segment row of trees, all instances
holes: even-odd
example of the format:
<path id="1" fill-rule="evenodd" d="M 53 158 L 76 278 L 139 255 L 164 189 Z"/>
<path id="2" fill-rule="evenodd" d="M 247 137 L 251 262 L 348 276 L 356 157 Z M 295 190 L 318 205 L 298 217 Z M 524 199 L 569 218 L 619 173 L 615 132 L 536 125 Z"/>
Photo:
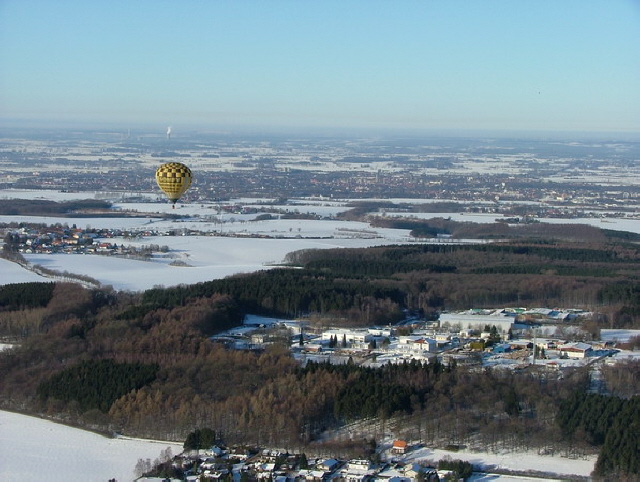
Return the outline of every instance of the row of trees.
<path id="1" fill-rule="evenodd" d="M 20 203 L 13 200 L 0 200 L 0 214 L 5 215 L 55 215 L 66 214 L 89 209 L 93 210 L 98 209 L 108 210 L 112 204 L 106 201 L 88 199 L 86 200 L 79 200 L 59 202 L 47 200 L 22 200 Z"/>

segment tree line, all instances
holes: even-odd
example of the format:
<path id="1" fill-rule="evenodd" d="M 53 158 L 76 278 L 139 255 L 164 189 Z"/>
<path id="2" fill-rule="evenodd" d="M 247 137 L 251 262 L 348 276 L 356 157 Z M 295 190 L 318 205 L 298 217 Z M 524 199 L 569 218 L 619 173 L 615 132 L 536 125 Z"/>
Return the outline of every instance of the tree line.
<path id="1" fill-rule="evenodd" d="M 285 317 L 314 313 L 345 319 L 350 325 L 358 325 L 395 322 L 405 309 L 425 315 L 435 311 L 511 305 L 554 306 L 570 306 L 603 311 L 602 324 L 608 327 L 630 327 L 640 322 L 639 282 L 629 274 L 640 270 L 640 252 L 637 246 L 600 244 L 575 246 L 567 243 L 544 244 L 540 243 L 496 244 L 475 246 L 441 245 L 398 246 L 363 249 L 308 250 L 290 254 L 288 260 L 291 266 L 303 268 L 295 270 L 284 268 L 174 288 L 149 290 L 144 293 L 140 309 L 183 304 L 191 298 L 219 293 L 229 294 L 250 312 Z"/>
<path id="2" fill-rule="evenodd" d="M 282 268 L 191 285 L 152 289 L 134 296 L 131 303 L 120 304 L 121 310 L 114 315 L 117 320 L 135 319 L 158 310 L 187 305 L 200 298 L 224 294 L 234 301 L 238 313 L 230 314 L 230 320 L 242 313 L 252 313 L 286 317 L 314 314 L 341 320 L 350 326 L 392 323 L 402 318 L 406 310 L 429 317 L 437 311 L 515 305 L 579 307 L 603 313 L 596 319 L 600 326 L 629 328 L 640 325 L 640 283 L 629 274 L 640 271 L 640 254 L 637 246 L 623 244 L 581 245 L 527 243 L 497 244 L 466 246 L 444 245 L 395 246 L 364 249 L 308 250 L 292 254 L 288 260 L 291 266 L 303 269 Z M 28 284 L 17 290 L 9 284 L 0 290 L 0 307 L 15 307 L 25 303 L 38 304 L 43 308 L 52 292 L 51 285 L 39 291 L 38 284 Z M 74 311 L 78 314 L 94 311 L 116 294 L 95 291 L 89 300 L 84 292 L 78 298 L 57 296 L 58 304 L 83 304 Z M 14 335 L 23 332 L 29 316 L 24 313 L 19 316 L 25 321 L 17 322 L 15 314 L 4 316 L 0 312 L 0 332 L 11 325 Z M 50 316 L 45 316 L 39 325 L 46 325 Z M 29 330 L 40 330 L 42 326 L 27 326 Z M 62 292 L 74 290 L 66 287 Z"/>
<path id="3" fill-rule="evenodd" d="M 26 309 L 31 308 L 46 307 L 52 297 L 55 286 L 55 282 L 42 283 L 44 282 L 29 282 L 18 284 L 9 284 L 0 286 L 0 310 L 6 310 L 4 311 Z"/>

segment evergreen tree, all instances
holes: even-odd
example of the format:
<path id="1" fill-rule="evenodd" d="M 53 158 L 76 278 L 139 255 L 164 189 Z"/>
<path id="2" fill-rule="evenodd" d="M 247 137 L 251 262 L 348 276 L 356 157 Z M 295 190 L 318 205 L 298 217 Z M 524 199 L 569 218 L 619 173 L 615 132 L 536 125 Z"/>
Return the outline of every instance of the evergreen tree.
<path id="1" fill-rule="evenodd" d="M 209 428 L 205 428 L 201 429 L 197 429 L 193 432 L 189 433 L 183 445 L 185 450 L 194 450 L 207 449 L 213 447 L 216 441 L 216 432 Z"/>

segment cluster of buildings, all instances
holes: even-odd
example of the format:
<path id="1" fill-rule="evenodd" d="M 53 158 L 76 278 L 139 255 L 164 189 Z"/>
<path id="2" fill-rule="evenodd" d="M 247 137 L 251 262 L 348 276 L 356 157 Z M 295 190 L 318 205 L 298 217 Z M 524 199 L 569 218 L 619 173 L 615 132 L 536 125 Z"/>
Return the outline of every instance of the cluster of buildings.
<path id="1" fill-rule="evenodd" d="M 536 364 L 556 368 L 561 364 L 593 357 L 604 357 L 614 353 L 612 344 L 598 341 L 581 341 L 579 323 L 584 318 L 589 317 L 591 313 L 579 310 L 506 308 L 495 310 L 474 310 L 452 313 L 442 313 L 437 321 L 406 320 L 402 325 L 361 328 L 315 328 L 303 321 L 278 320 L 251 316 L 246 319 L 243 326 L 212 338 L 234 349 L 262 350 L 267 344 L 289 339 L 292 354 L 303 363 L 311 360 L 320 362 L 345 363 L 349 361 L 368 366 L 379 366 L 389 363 L 401 363 L 416 360 L 428 363 L 437 360 L 443 363 L 473 366 L 511 365 L 515 368 Z M 572 329 L 575 335 L 566 336 Z"/>
<path id="2" fill-rule="evenodd" d="M 4 243 L 8 245 L 13 249 L 24 254 L 53 254 L 57 253 L 70 254 L 114 254 L 123 255 L 140 254 L 140 249 L 130 246 L 118 245 L 114 242 L 104 241 L 104 239 L 127 236 L 131 237 L 142 235 L 140 234 L 127 233 L 118 229 L 82 229 L 74 226 L 70 227 L 64 226 L 48 226 L 44 228 L 29 227 L 8 230 L 4 236 Z"/>
<path id="3" fill-rule="evenodd" d="M 402 482 L 448 480 L 454 473 L 449 470 L 438 470 L 432 466 L 415 463 L 404 463 L 399 460 L 410 448 L 405 441 L 396 440 L 390 450 L 390 461 L 378 463 L 365 459 L 355 459 L 343 460 L 335 458 L 323 458 L 307 460 L 304 456 L 269 450 L 262 451 L 233 448 L 227 449 L 216 445 L 200 453 L 187 452 L 173 458 L 172 465 L 187 474 L 186 480 L 230 480 L 260 480 L 273 482 L 332 481 L 350 482 L 379 481 Z M 141 477 L 139 481 L 151 479 Z"/>

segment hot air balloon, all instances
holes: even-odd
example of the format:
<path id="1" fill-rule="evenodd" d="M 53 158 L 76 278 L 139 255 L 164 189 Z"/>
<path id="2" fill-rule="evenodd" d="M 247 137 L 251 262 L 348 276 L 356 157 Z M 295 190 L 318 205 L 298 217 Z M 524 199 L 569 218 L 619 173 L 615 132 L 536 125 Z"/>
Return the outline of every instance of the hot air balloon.
<path id="1" fill-rule="evenodd" d="M 161 190 L 165 193 L 170 201 L 172 201 L 174 207 L 177 200 L 186 192 L 190 185 L 192 179 L 191 170 L 184 164 L 177 162 L 170 162 L 160 165 L 156 171 L 156 181 Z"/>

